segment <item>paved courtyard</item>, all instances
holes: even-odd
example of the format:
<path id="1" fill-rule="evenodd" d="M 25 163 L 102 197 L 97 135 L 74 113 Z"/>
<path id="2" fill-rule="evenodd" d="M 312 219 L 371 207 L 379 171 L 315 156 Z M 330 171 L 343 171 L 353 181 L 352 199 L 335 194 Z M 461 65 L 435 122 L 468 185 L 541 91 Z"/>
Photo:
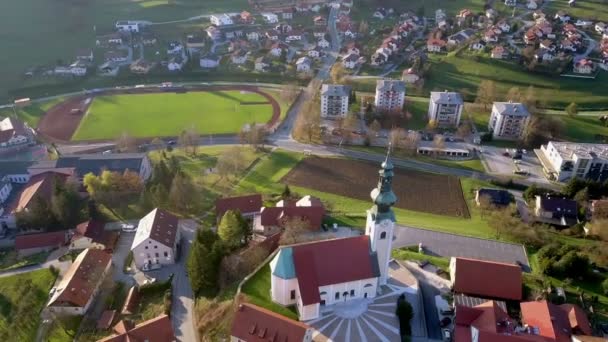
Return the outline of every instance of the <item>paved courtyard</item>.
<path id="1" fill-rule="evenodd" d="M 398 265 L 391 264 L 391 278 L 386 286 L 382 286 L 382 293 L 375 298 L 353 300 L 324 308 L 320 318 L 306 322 L 315 329 L 313 336 L 314 341 L 349 341 L 372 342 L 378 341 L 387 342 L 400 341 L 399 324 L 395 312 L 397 300 L 401 294 L 405 294 L 406 298 L 412 305 L 415 317 L 411 320 L 412 337 L 426 337 L 426 330 L 424 320 L 423 308 L 416 283 L 412 284 L 411 279 L 415 282 L 415 278 L 403 280 L 403 274 L 408 272 Z"/>
<path id="2" fill-rule="evenodd" d="M 484 239 L 463 236 L 410 227 L 400 226 L 396 226 L 395 231 L 395 239 L 393 243 L 393 248 L 416 246 L 421 242 L 427 254 L 445 257 L 462 257 L 508 263 L 512 264 L 518 262 L 529 267 L 527 256 L 524 248 L 522 245 Z"/>

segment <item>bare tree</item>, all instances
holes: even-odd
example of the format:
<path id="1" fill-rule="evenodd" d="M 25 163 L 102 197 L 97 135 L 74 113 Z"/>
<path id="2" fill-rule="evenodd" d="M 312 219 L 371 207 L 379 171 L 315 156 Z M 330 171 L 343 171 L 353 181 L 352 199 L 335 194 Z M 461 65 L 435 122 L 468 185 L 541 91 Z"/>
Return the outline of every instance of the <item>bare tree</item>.
<path id="1" fill-rule="evenodd" d="M 182 131 L 178 139 L 179 143 L 184 149 L 186 153 L 190 153 L 193 155 L 197 155 L 197 148 L 200 141 L 200 136 L 197 130 L 193 126 Z"/>
<path id="2" fill-rule="evenodd" d="M 491 104 L 495 101 L 496 97 L 496 86 L 494 81 L 488 80 L 483 80 L 479 85 L 477 95 L 476 102 L 484 105 L 484 109 L 487 109 L 487 105 Z"/>
<path id="3" fill-rule="evenodd" d="M 366 20 L 362 20 L 359 25 L 359 33 L 366 36 L 369 31 L 369 25 Z"/>
<path id="4" fill-rule="evenodd" d="M 336 84 L 341 84 L 343 81 L 345 73 L 345 71 L 344 67 L 342 63 L 335 63 L 332 68 L 330 72 L 330 77 L 333 83 Z"/>
<path id="5" fill-rule="evenodd" d="M 298 116 L 294 125 L 294 135 L 296 139 L 307 140 L 309 143 L 320 139 L 321 132 L 320 125 L 321 124 L 320 117 L 320 104 L 315 98 L 315 100 L 307 102 L 305 106 Z"/>
<path id="6" fill-rule="evenodd" d="M 403 148 L 407 154 L 411 155 L 415 155 L 418 147 L 418 145 L 421 139 L 421 134 L 415 131 L 412 131 L 407 133 L 403 142 Z"/>
<path id="7" fill-rule="evenodd" d="M 464 122 L 459 126 L 457 130 L 456 135 L 463 139 L 465 139 L 471 135 L 472 131 L 469 122 Z"/>
<path id="8" fill-rule="evenodd" d="M 116 142 L 116 147 L 119 152 L 137 152 L 137 144 L 136 139 L 131 136 L 125 132 L 123 132 Z"/>
<path id="9" fill-rule="evenodd" d="M 308 228 L 309 226 L 309 222 L 303 218 L 297 217 L 290 217 L 283 220 L 283 232 L 280 239 L 279 244 L 284 245 L 299 243 L 307 240 L 306 234 L 310 232 Z"/>
<path id="10" fill-rule="evenodd" d="M 403 142 L 402 141 L 405 137 L 405 130 L 401 128 L 394 128 L 390 130 L 389 135 L 389 142 L 394 149 L 397 149 L 402 147 L 403 146 Z"/>
<path id="11" fill-rule="evenodd" d="M 236 146 L 229 149 L 225 152 L 220 155 L 218 159 L 216 165 L 216 169 L 218 174 L 222 179 L 231 175 L 235 176 L 243 169 L 244 165 L 242 155 L 242 147 Z"/>
<path id="12" fill-rule="evenodd" d="M 288 103 L 294 102 L 300 92 L 300 88 L 297 84 L 293 83 L 287 83 L 281 87 L 280 95 L 281 99 Z"/>
<path id="13" fill-rule="evenodd" d="M 444 136 L 440 134 L 436 134 L 433 139 L 433 147 L 435 148 L 435 152 L 434 154 L 436 158 L 440 153 L 440 152 L 445 146 L 445 138 Z"/>
<path id="14" fill-rule="evenodd" d="M 511 88 L 510 88 L 507 94 L 507 101 L 517 102 L 521 102 L 522 96 L 520 89 L 517 87 L 513 87 Z"/>

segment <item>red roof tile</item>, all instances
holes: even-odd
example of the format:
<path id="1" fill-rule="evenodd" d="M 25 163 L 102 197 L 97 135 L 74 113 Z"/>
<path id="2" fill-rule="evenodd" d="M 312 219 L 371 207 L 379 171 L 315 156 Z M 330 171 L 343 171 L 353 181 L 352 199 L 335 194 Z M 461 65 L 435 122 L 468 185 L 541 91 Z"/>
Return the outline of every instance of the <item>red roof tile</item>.
<path id="1" fill-rule="evenodd" d="M 116 310 L 105 310 L 102 314 L 100 318 L 97 323 L 97 329 L 99 329 L 104 330 L 110 328 L 111 325 L 114 319 L 116 314 Z"/>
<path id="2" fill-rule="evenodd" d="M 16 197 L 8 211 L 11 212 L 18 212 L 28 207 L 35 198 L 39 198 L 45 201 L 50 201 L 51 199 L 55 184 L 56 181 L 64 182 L 69 177 L 65 174 L 56 172 L 48 171 L 32 176 L 30 179 Z"/>
<path id="3" fill-rule="evenodd" d="M 34 234 L 20 235 L 16 236 L 15 241 L 15 249 L 19 251 L 32 248 L 59 247 L 67 243 L 68 235 L 68 231 L 58 231 L 56 232 L 42 233 Z"/>
<path id="4" fill-rule="evenodd" d="M 571 304 L 563 304 L 558 307 L 566 312 L 570 323 L 571 328 L 575 334 L 590 335 L 592 334 L 592 329 L 586 314 L 579 306 Z"/>
<path id="5" fill-rule="evenodd" d="M 129 290 L 122 309 L 121 314 L 125 315 L 132 314 L 134 313 L 136 308 L 139 303 L 139 294 L 138 289 L 136 286 L 132 286 Z"/>
<path id="6" fill-rule="evenodd" d="M 516 265 L 471 259 L 461 258 L 456 258 L 455 280 L 453 279 L 453 287 L 455 292 L 484 297 L 491 298 L 515 300 L 520 300 L 522 295 L 522 272 L 520 267 Z"/>
<path id="7" fill-rule="evenodd" d="M 88 220 L 76 226 L 75 233 L 72 237 L 72 240 L 76 240 L 84 237 L 89 238 L 95 243 L 101 244 L 107 247 L 110 247 L 112 237 L 110 233 L 105 231 L 105 226 L 102 222 L 93 220 Z"/>
<path id="8" fill-rule="evenodd" d="M 176 341 L 176 339 L 170 319 L 167 315 L 162 315 L 134 326 L 128 322 L 122 321 L 117 324 L 114 329 L 117 334 L 98 340 L 98 342 L 171 342 Z"/>
<path id="9" fill-rule="evenodd" d="M 378 264 L 376 255 L 371 253 L 368 235 L 348 238 L 320 241 L 292 246 L 294 264 L 303 304 L 307 305 L 320 302 L 320 297 L 318 287 L 323 286 L 378 277 Z"/>
<path id="10" fill-rule="evenodd" d="M 232 323 L 231 336 L 247 342 L 290 341 L 303 341 L 308 329 L 311 329 L 308 325 L 285 317 L 263 308 L 251 304 L 241 303 L 236 312 Z"/>
<path id="11" fill-rule="evenodd" d="M 553 340 L 559 342 L 566 342 L 571 340 L 571 335 L 572 327 L 568 316 L 569 306 L 561 307 L 550 303 L 546 301 L 525 302 L 520 304 L 522 318 L 522 322 L 538 330 L 539 335 Z"/>
<path id="12" fill-rule="evenodd" d="M 231 210 L 239 210 L 243 214 L 250 213 L 259 212 L 263 204 L 261 194 L 252 194 L 254 195 L 241 196 L 237 197 L 223 198 L 216 200 L 216 215 L 218 219 L 222 217 L 226 211 Z"/>

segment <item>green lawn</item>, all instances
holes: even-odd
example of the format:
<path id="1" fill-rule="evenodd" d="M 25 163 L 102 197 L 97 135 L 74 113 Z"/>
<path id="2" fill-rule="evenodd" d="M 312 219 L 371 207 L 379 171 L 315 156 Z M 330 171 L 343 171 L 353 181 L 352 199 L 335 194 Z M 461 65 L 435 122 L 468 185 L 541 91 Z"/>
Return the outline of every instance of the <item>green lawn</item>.
<path id="1" fill-rule="evenodd" d="M 268 309 L 272 311 L 293 319 L 298 320 L 295 306 L 285 307 L 273 302 L 270 296 L 271 281 L 270 266 L 268 264 L 263 267 L 244 284 L 242 288 L 242 293 L 246 295 L 249 302 Z"/>
<path id="2" fill-rule="evenodd" d="M 413 115 L 409 119 L 406 125 L 405 129 L 417 130 L 426 129 L 428 122 L 428 118 L 429 98 L 412 98 L 408 97 L 406 104 L 406 109 Z"/>
<path id="3" fill-rule="evenodd" d="M 588 0 L 577 2 L 575 7 L 570 7 L 567 1 L 560 0 L 558 1 L 551 1 L 548 3 L 547 10 L 552 13 L 562 10 L 569 14 L 573 19 L 583 19 L 592 20 L 593 22 L 600 21 L 608 21 L 608 7 L 606 2 L 601 0 Z"/>
<path id="4" fill-rule="evenodd" d="M 608 128 L 601 123 L 597 117 L 591 116 L 577 116 L 555 115 L 554 118 L 562 122 L 564 129 L 562 138 L 568 141 L 589 142 L 597 142 L 594 136 L 599 135 L 608 136 Z"/>
<path id="5" fill-rule="evenodd" d="M 51 100 L 42 102 L 37 102 L 33 103 L 26 107 L 20 108 L 16 108 L 14 112 L 12 108 L 0 109 L 0 118 L 10 116 L 14 116 L 15 112 L 20 119 L 27 123 L 30 127 L 35 128 L 42 117 L 50 108 L 64 100 L 63 98 L 59 98 Z"/>
<path id="6" fill-rule="evenodd" d="M 65 316 L 67 317 L 62 317 L 53 322 L 49 332 L 47 334 L 45 341 L 52 342 L 69 342 L 73 341 L 76 333 L 77 332 L 81 322 L 82 322 L 83 316 Z"/>
<path id="7" fill-rule="evenodd" d="M 250 8 L 246 0 L 135 0 L 57 1 L 23 0 L 21 1 L 0 1 L 0 12 L 2 16 L 0 23 L 3 47 L 0 57 L 0 104 L 8 97 L 9 90 L 32 85 L 54 83 L 47 77 L 30 80 L 22 76 L 27 68 L 54 64 L 59 60 L 66 62 L 73 60 L 77 48 L 92 48 L 95 43 L 94 26 L 99 33 L 112 29 L 116 20 L 140 20 L 161 21 L 178 20 L 206 13 L 229 11 L 239 12 Z M 27 17 L 28 25 L 23 24 Z"/>
<path id="8" fill-rule="evenodd" d="M 426 16 L 434 16 L 436 9 L 443 9 L 449 15 L 456 15 L 462 8 L 467 8 L 475 12 L 483 11 L 484 1 L 482 0 L 453 0 L 449 1 L 441 0 L 413 0 L 409 1 L 397 0 L 385 0 L 380 4 L 386 8 L 394 8 L 398 14 L 399 13 L 409 10 L 418 13 L 419 9 L 423 9 Z M 379 2 L 372 0 L 363 0 L 357 3 L 353 11 L 360 12 L 362 16 L 369 20 L 374 9 L 379 6 Z"/>
<path id="9" fill-rule="evenodd" d="M 39 314 L 48 298 L 48 293 L 56 278 L 48 268 L 31 272 L 8 277 L 0 278 L 0 340 L 7 341 L 18 341 L 29 342 L 34 340 L 40 319 Z"/>
<path id="10" fill-rule="evenodd" d="M 193 92 L 181 94 L 169 93 L 106 96 L 96 97 L 71 140 L 110 139 L 119 137 L 123 132 L 135 137 L 152 137 L 175 136 L 185 129 L 193 127 L 202 134 L 219 134 L 236 133 L 246 124 L 251 122 L 264 123 L 268 122 L 272 116 L 272 108 L 270 104 L 259 104 L 247 105 L 239 102 L 266 102 L 266 98 L 254 93 L 242 93 L 238 91 L 223 91 L 219 92 Z"/>
<path id="11" fill-rule="evenodd" d="M 21 258 L 19 258 L 15 250 L 2 250 L 0 253 L 0 270 L 8 270 L 41 263 L 45 261 L 49 254 L 50 253 L 44 252 L 35 254 Z"/>
<path id="12" fill-rule="evenodd" d="M 304 156 L 303 154 L 279 150 L 277 150 L 265 157 L 237 184 L 236 191 L 239 193 L 253 193 L 257 192 L 266 193 L 277 193 L 283 190 L 283 185 L 279 183 L 282 177 L 288 173 Z"/>
<path id="13" fill-rule="evenodd" d="M 432 264 L 440 268 L 446 272 L 449 268 L 449 259 L 444 257 L 440 257 L 422 254 L 417 252 L 417 247 L 394 249 L 392 251 L 392 257 L 396 259 L 403 260 L 408 260 L 419 261 L 428 260 Z"/>

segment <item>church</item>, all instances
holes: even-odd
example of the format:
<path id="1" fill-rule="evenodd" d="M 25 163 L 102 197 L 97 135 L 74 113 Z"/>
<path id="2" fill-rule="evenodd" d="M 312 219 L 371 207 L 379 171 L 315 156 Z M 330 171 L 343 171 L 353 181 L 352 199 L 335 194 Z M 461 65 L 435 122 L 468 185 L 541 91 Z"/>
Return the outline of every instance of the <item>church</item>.
<path id="1" fill-rule="evenodd" d="M 271 296 L 273 301 L 286 306 L 296 304 L 300 321 L 307 321 L 320 317 L 322 307 L 355 299 L 374 298 L 378 293 L 381 286 L 387 284 L 395 218 L 392 208 L 397 199 L 391 187 L 394 174 L 393 165 L 388 156 L 382 164 L 377 187 L 372 190 L 371 195 L 374 205 L 368 210 L 365 235 L 355 237 L 335 239 L 285 246 L 281 248 L 271 262 Z"/>

